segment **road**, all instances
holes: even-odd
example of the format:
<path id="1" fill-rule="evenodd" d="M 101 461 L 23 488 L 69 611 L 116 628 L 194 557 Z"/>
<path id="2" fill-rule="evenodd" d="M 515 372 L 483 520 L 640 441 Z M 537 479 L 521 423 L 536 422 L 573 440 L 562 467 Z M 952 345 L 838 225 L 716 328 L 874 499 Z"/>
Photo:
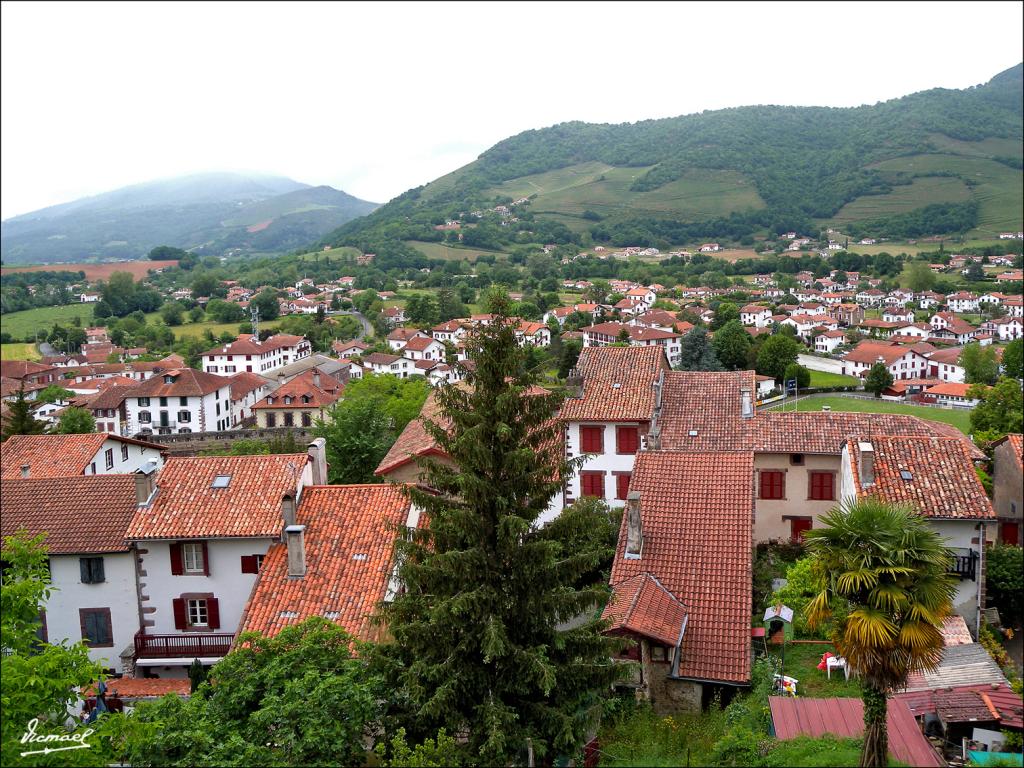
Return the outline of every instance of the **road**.
<path id="1" fill-rule="evenodd" d="M 842 361 L 829 358 L 824 358 L 811 355 L 801 354 L 798 357 L 798 363 L 809 370 L 812 370 L 837 374 L 842 374 L 843 365 Z"/>
<path id="2" fill-rule="evenodd" d="M 373 328 L 369 321 L 360 312 L 352 310 L 354 311 L 340 311 L 329 313 L 332 315 L 347 315 L 355 317 L 360 323 L 362 327 L 362 331 L 360 335 L 355 338 L 360 339 L 373 334 Z"/>

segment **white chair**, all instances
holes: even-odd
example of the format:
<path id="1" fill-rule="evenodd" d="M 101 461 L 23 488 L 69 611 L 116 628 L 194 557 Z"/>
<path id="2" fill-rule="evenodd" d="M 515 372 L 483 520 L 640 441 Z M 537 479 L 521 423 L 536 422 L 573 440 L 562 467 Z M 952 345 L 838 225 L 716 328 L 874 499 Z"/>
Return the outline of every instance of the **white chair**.
<path id="1" fill-rule="evenodd" d="M 844 657 L 831 657 L 826 660 L 826 670 L 828 679 L 830 679 L 832 669 L 842 669 L 847 680 L 849 679 L 849 666 Z"/>

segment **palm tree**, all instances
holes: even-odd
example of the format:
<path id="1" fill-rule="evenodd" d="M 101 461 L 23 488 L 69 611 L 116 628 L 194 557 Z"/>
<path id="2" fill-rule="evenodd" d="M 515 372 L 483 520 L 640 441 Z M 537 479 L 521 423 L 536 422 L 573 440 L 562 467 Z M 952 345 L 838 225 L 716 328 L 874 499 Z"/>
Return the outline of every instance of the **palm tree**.
<path id="1" fill-rule="evenodd" d="M 836 614 L 839 622 L 833 638 L 838 651 L 861 678 L 865 729 L 860 768 L 886 766 L 888 750 L 886 720 L 888 692 L 905 684 L 909 673 L 934 668 L 940 661 L 943 643 L 939 625 L 950 612 L 956 584 L 948 572 L 953 558 L 940 537 L 913 508 L 870 497 L 846 503 L 822 516 L 823 527 L 805 533 L 823 589 L 806 608 L 811 627 Z"/>

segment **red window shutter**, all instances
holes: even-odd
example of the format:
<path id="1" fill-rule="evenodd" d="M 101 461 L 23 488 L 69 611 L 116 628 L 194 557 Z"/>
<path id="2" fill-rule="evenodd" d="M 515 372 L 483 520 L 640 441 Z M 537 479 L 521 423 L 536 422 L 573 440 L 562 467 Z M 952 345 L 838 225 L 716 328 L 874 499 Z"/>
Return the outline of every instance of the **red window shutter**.
<path id="1" fill-rule="evenodd" d="M 170 546 L 170 553 L 171 571 L 172 575 L 183 575 L 184 571 L 183 566 L 182 547 L 180 543 L 172 543 Z"/>
<path id="2" fill-rule="evenodd" d="M 621 454 L 635 454 L 639 446 L 639 441 L 638 428 L 634 427 L 620 427 L 617 428 L 617 452 Z"/>
<path id="3" fill-rule="evenodd" d="M 585 426 L 581 428 L 581 445 L 583 453 L 599 453 L 603 452 L 603 427 L 591 426 Z"/>
<path id="4" fill-rule="evenodd" d="M 176 598 L 172 600 L 174 620 L 175 628 L 183 630 L 187 629 L 187 621 L 185 600 L 182 598 Z"/>
<path id="5" fill-rule="evenodd" d="M 761 471 L 760 476 L 760 498 L 767 499 L 782 499 L 785 497 L 784 486 L 784 473 L 777 471 Z"/>
<path id="6" fill-rule="evenodd" d="M 208 598 L 206 601 L 207 605 L 208 619 L 208 625 L 210 629 L 216 629 L 220 628 L 219 606 L 219 600 L 215 598 Z"/>
<path id="7" fill-rule="evenodd" d="M 202 547 L 203 569 L 203 574 L 209 577 L 210 571 L 209 560 L 207 542 L 201 542 Z"/>
<path id="8" fill-rule="evenodd" d="M 627 497 L 631 475 L 627 473 L 625 474 L 620 474 L 616 476 L 616 487 L 617 493 L 616 498 L 620 500 L 625 500 Z"/>
<path id="9" fill-rule="evenodd" d="M 581 474 L 583 495 L 604 498 L 604 477 L 603 473 L 597 472 L 586 472 Z"/>
<path id="10" fill-rule="evenodd" d="M 258 572 L 257 561 L 257 556 L 253 555 L 243 555 L 241 558 L 241 573 L 250 573 L 254 574 Z"/>

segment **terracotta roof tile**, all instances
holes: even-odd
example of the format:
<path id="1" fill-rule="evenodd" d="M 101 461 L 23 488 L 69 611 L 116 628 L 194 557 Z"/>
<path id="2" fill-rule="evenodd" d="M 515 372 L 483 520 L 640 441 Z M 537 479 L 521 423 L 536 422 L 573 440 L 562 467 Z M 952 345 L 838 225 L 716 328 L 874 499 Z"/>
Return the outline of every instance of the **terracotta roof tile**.
<path id="1" fill-rule="evenodd" d="M 376 604 L 384 599 L 392 572 L 392 546 L 397 526 L 406 525 L 411 505 L 397 484 L 314 486 L 305 489 L 297 514 L 296 523 L 305 526 L 304 539 L 306 574 L 302 577 L 288 577 L 287 544 L 275 543 L 268 551 L 241 624 L 243 631 L 257 631 L 273 636 L 283 628 L 315 615 L 327 617 L 361 639 L 371 639 L 372 631 L 366 621 Z"/>
<path id="2" fill-rule="evenodd" d="M 296 376 L 253 405 L 253 410 L 307 408 L 327 408 L 334 404 L 341 395 L 344 386 L 332 377 L 313 368 Z M 320 386 L 314 384 L 314 375 L 319 375 Z M 286 397 L 292 398 L 290 404 L 285 401 Z M 308 402 L 303 402 L 303 397 L 309 398 Z"/>
<path id="3" fill-rule="evenodd" d="M 623 630 L 655 639 L 674 648 L 679 641 L 687 613 L 685 606 L 661 585 L 655 577 L 648 573 L 641 573 L 618 584 L 611 599 L 603 611 L 602 618 L 612 623 L 608 630 Z"/>
<path id="4" fill-rule="evenodd" d="M 268 380 L 257 374 L 250 372 L 239 372 L 229 377 L 230 385 L 230 396 L 232 400 L 240 400 L 253 391 L 261 387 L 269 384 Z"/>
<path id="5" fill-rule="evenodd" d="M 1011 433 L 1006 436 L 1006 441 L 1010 443 L 1012 450 L 1017 462 L 1018 467 L 1024 468 L 1024 435 Z"/>
<path id="6" fill-rule="evenodd" d="M 12 535 L 22 526 L 32 535 L 47 532 L 46 545 L 50 554 L 126 552 L 125 534 L 137 507 L 134 475 L 111 474 L 37 479 L 5 479 L 0 497 L 0 531 L 4 537 Z"/>
<path id="7" fill-rule="evenodd" d="M 586 347 L 581 352 L 576 369 L 583 378 L 583 398 L 568 398 L 563 405 L 560 416 L 565 421 L 646 421 L 650 419 L 654 405 L 654 383 L 660 370 L 669 370 L 663 349 L 659 346 L 641 347 Z"/>
<path id="8" fill-rule="evenodd" d="M 225 537 L 277 537 L 282 529 L 281 500 L 286 493 L 296 494 L 308 456 L 304 454 L 197 457 L 175 457 L 168 459 L 158 478 L 158 492 L 150 507 L 140 508 L 127 533 L 129 540 L 158 539 L 191 539 Z M 217 476 L 231 477 L 226 488 L 210 487 Z"/>
<path id="9" fill-rule="evenodd" d="M 630 489 L 639 491 L 644 545 L 640 559 L 625 559 L 625 516 L 610 580 L 613 588 L 640 574 L 649 572 L 688 609 L 689 617 L 683 640 L 679 676 L 742 683 L 749 681 L 751 663 L 750 620 L 752 580 L 753 457 L 751 453 L 689 453 L 662 451 L 641 453 L 637 458 Z"/>
<path id="10" fill-rule="evenodd" d="M 4 480 L 21 478 L 21 466 L 29 464 L 29 477 L 33 479 L 78 476 L 83 474 L 107 440 L 139 445 L 159 451 L 165 450 L 161 445 L 103 433 L 82 434 L 14 435 L 0 445 L 0 476 Z"/>
<path id="11" fill-rule="evenodd" d="M 662 448 L 668 450 L 697 451 L 748 451 L 749 447 L 743 437 L 751 422 L 761 415 L 745 419 L 741 415 L 741 389 L 750 390 L 752 408 L 756 390 L 755 371 L 721 372 L 672 372 L 666 373 L 664 378 L 660 422 Z"/>
<path id="12" fill-rule="evenodd" d="M 1018 729 L 1024 727 L 1024 701 L 1019 694 L 1015 694 L 1005 682 L 958 686 L 948 689 L 948 693 L 961 694 L 971 692 L 984 693 L 1000 715 L 1001 726 Z M 896 694 L 895 697 L 908 705 L 915 717 L 919 717 L 936 712 L 936 697 L 940 690 L 921 690 Z"/>
<path id="13" fill-rule="evenodd" d="M 230 387 L 230 380 L 225 377 L 189 368 L 178 368 L 165 370 L 155 374 L 138 385 L 130 397 L 189 396 L 197 396 L 209 394 L 223 388 Z M 168 377 L 172 378 L 170 382 L 165 381 Z"/>
<path id="14" fill-rule="evenodd" d="M 184 697 L 190 696 L 190 680 L 186 678 L 123 678 L 105 680 L 107 688 L 106 695 L 108 700 L 115 697 L 123 700 L 143 698 L 157 698 L 169 694 L 173 694 Z M 90 687 L 85 693 L 89 696 L 95 696 L 95 687 Z"/>

